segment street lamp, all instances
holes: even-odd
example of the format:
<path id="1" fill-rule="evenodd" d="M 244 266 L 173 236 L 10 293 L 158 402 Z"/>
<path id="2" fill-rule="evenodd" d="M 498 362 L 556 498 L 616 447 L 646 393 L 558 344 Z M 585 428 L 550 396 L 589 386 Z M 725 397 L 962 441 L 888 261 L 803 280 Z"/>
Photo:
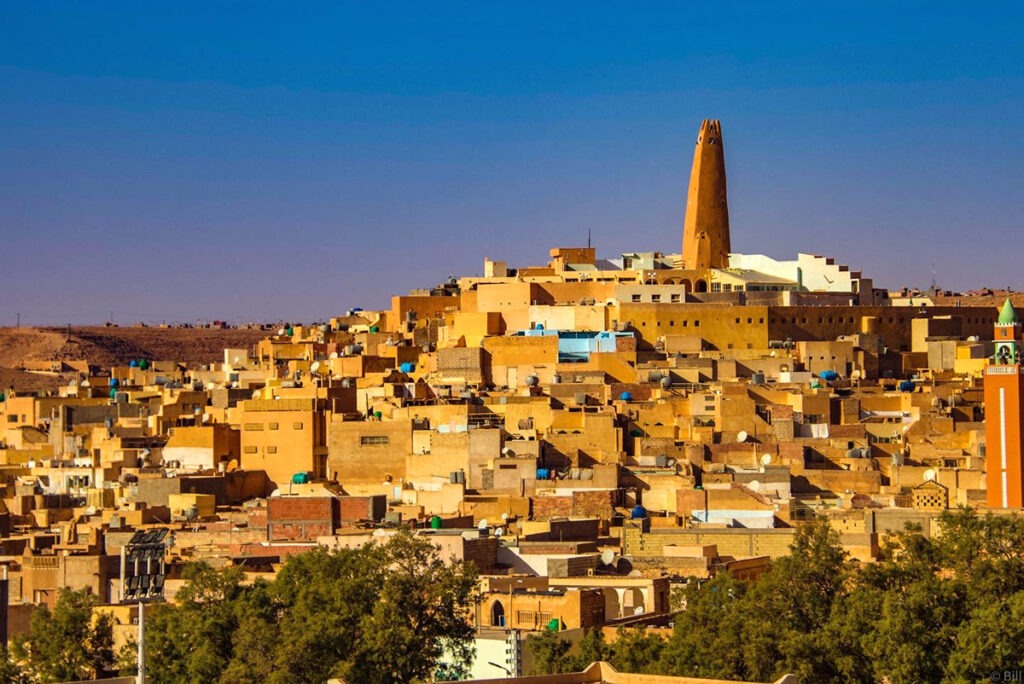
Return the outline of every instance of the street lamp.
<path id="1" fill-rule="evenodd" d="M 166 572 L 165 556 L 167 545 L 165 540 L 169 531 L 165 528 L 146 530 L 137 530 L 129 542 L 121 548 L 121 603 L 138 602 L 138 627 L 137 684 L 146 684 L 145 671 L 145 654 L 144 607 L 146 602 L 162 599 Z"/>

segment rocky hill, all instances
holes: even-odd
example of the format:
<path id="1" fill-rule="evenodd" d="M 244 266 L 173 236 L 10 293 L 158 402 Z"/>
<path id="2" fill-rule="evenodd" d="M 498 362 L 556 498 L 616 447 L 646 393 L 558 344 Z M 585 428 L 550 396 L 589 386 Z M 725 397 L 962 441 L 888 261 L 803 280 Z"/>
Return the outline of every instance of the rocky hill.
<path id="1" fill-rule="evenodd" d="M 269 332 L 256 329 L 175 328 L 143 327 L 73 327 L 68 328 L 0 328 L 0 387 L 13 387 L 24 390 L 52 389 L 71 377 L 25 370 L 46 361 L 84 361 L 104 368 L 126 364 L 133 359 L 173 360 L 196 364 L 222 361 L 225 347 L 251 348 Z"/>

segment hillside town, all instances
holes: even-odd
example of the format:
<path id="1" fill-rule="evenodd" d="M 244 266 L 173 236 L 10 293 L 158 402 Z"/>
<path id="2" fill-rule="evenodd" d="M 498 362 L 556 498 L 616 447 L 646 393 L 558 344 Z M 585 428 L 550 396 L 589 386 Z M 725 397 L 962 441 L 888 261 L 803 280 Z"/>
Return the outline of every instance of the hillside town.
<path id="1" fill-rule="evenodd" d="M 54 606 L 61 588 L 88 589 L 113 621 L 118 646 L 136 638 L 142 595 L 175 600 L 186 564 L 198 560 L 269 579 L 288 558 L 319 548 L 354 548 L 388 539 L 404 528 L 435 546 L 445 558 L 476 564 L 479 596 L 472 619 L 475 654 L 468 678 L 518 677 L 533 671 L 528 640 L 550 631 L 577 642 L 588 630 L 638 626 L 667 631 L 680 609 L 673 592 L 727 574 L 741 582 L 755 581 L 788 552 L 800 527 L 823 521 L 836 532 L 848 557 L 866 565 L 881 560 L 885 536 L 915 524 L 928 537 L 942 512 L 964 506 L 1000 513 L 1023 507 L 1021 321 L 1010 299 L 999 307 L 949 293 L 888 291 L 832 256 L 800 253 L 788 260 L 735 252 L 730 238 L 722 126 L 707 119 L 698 130 L 680 250 L 601 255 L 593 245 L 552 248 L 538 266 L 485 258 L 481 276 L 451 276 L 436 286 L 394 296 L 387 310 L 352 309 L 315 324 L 286 323 L 259 333 L 256 344 L 226 348 L 215 362 L 139 357 L 108 365 L 68 353 L 22 366 L 38 377 L 61 377 L 55 391 L 9 386 L 0 393 L 0 559 L 6 578 L 5 639 L 26 633 L 37 606 Z M 135 547 L 162 543 L 159 568 L 140 572 Z M 612 673 L 594 671 L 573 681 L 616 681 Z"/>

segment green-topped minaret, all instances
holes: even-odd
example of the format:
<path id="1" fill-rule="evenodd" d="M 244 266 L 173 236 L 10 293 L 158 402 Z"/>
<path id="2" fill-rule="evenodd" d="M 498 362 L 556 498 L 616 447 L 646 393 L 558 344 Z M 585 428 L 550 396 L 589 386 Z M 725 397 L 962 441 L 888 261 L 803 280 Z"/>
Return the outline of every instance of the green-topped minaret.
<path id="1" fill-rule="evenodd" d="M 1019 341 L 1021 337 L 1021 322 L 1011 300 L 1007 298 L 1000 310 L 995 327 L 994 335 L 995 343 L 993 361 L 997 364 L 1010 364 L 1019 362 Z"/>

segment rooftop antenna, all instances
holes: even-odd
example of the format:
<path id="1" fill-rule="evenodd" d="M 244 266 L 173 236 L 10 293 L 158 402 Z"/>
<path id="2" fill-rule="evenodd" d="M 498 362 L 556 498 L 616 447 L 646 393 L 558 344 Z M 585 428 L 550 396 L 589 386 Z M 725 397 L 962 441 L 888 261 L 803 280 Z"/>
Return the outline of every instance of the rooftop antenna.
<path id="1" fill-rule="evenodd" d="M 591 240 L 591 230 L 588 226 L 588 240 L 587 245 L 588 249 L 592 247 Z"/>
<path id="2" fill-rule="evenodd" d="M 932 262 L 931 267 L 931 277 L 930 290 L 934 293 L 938 291 L 937 279 L 936 274 L 935 264 L 936 263 Z"/>

